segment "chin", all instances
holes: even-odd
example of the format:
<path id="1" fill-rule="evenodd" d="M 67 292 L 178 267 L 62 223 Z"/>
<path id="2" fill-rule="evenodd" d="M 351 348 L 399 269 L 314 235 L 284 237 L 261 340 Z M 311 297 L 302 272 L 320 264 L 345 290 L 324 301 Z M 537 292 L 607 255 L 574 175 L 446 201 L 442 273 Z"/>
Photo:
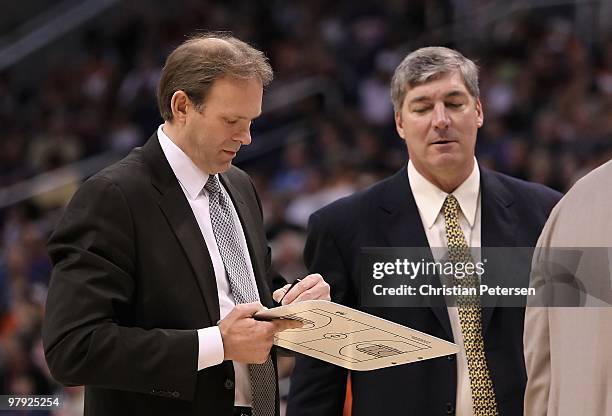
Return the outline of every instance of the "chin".
<path id="1" fill-rule="evenodd" d="M 459 168 L 462 166 L 466 165 L 466 159 L 461 155 L 450 153 L 444 153 L 436 156 L 432 161 L 431 165 L 438 169 L 442 169 Z"/>
<path id="2" fill-rule="evenodd" d="M 223 173 L 227 171 L 231 168 L 232 164 L 231 161 L 226 163 L 218 165 L 215 170 L 219 173 Z"/>

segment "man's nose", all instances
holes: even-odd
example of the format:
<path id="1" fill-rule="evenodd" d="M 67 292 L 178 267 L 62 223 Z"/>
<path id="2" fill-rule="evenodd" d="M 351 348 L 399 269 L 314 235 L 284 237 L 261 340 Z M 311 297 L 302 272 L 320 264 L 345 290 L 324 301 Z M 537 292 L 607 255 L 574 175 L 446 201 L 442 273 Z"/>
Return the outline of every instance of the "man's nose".
<path id="1" fill-rule="evenodd" d="M 242 145 L 249 145 L 252 141 L 250 132 L 250 128 L 246 128 L 248 129 L 238 132 L 234 137 L 234 139 L 239 141 Z"/>
<path id="2" fill-rule="evenodd" d="M 450 123 L 450 119 L 448 116 L 446 108 L 443 104 L 439 104 L 434 107 L 432 125 L 437 129 L 445 129 L 449 127 Z"/>

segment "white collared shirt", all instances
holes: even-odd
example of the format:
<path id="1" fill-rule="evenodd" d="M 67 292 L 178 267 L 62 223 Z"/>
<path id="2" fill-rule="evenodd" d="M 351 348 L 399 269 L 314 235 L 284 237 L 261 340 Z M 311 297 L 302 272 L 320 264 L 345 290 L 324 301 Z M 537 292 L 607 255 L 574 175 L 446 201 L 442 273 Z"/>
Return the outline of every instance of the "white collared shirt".
<path id="1" fill-rule="evenodd" d="M 222 259 L 213 232 L 209 209 L 209 196 L 204 187 L 210 175 L 202 172 L 184 152 L 167 136 L 160 125 L 157 132 L 158 138 L 163 152 L 179 182 L 198 224 L 205 241 L 214 269 L 220 309 L 220 318 L 222 319 L 234 308 L 235 303 Z M 223 343 L 218 325 L 198 330 L 199 353 L 197 367 L 198 371 L 222 363 L 224 358 Z M 235 406 L 252 406 L 251 389 L 247 364 L 233 362 L 235 371 Z M 230 204 L 238 237 L 245 254 L 248 271 L 251 277 L 253 286 L 257 288 L 245 236 L 237 212 L 226 190 L 219 180 L 221 188 Z"/>
<path id="2" fill-rule="evenodd" d="M 424 178 L 409 160 L 407 171 L 410 185 L 430 247 L 435 248 L 448 246 L 442 207 L 448 194 Z M 460 205 L 459 224 L 463 232 L 469 247 L 481 247 L 481 215 L 480 174 L 478 166 L 475 160 L 473 170 L 466 180 L 452 193 Z M 448 307 L 449 318 L 455 342 L 460 348 L 457 358 L 457 373 L 456 416 L 473 416 L 473 403 L 466 356 L 457 307 Z M 434 258 L 437 262 L 441 258 L 435 258 L 439 251 L 434 250 Z"/>

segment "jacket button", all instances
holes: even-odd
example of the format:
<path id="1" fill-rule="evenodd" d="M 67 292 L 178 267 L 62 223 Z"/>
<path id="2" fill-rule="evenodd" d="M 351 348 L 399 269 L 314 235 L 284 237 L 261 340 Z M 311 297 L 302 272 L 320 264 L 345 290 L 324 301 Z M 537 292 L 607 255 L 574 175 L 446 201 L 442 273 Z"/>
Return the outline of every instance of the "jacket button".
<path id="1" fill-rule="evenodd" d="M 226 379 L 224 386 L 226 389 L 230 390 L 234 388 L 234 382 L 230 379 Z"/>
<path id="2" fill-rule="evenodd" d="M 173 391 L 172 393 L 172 397 L 174 398 L 178 398 L 180 397 L 180 393 L 177 391 Z"/>
<path id="3" fill-rule="evenodd" d="M 446 405 L 446 414 L 450 415 L 454 414 L 454 409 L 455 411 L 453 404 L 451 402 L 447 402 Z"/>

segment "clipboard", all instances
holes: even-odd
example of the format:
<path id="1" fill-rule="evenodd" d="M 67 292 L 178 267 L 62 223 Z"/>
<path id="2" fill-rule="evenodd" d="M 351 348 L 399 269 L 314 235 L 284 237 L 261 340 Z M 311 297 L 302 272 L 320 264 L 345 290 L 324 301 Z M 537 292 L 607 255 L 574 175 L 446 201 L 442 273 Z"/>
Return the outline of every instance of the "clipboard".
<path id="1" fill-rule="evenodd" d="M 260 320 L 285 319 L 300 320 L 303 324 L 302 328 L 285 330 L 276 334 L 274 344 L 281 347 L 334 364 L 353 371 L 367 371 L 425 360 L 458 353 L 459 348 L 456 344 L 369 314 L 333 302 L 321 300 L 309 300 L 257 312 L 253 318 Z"/>

